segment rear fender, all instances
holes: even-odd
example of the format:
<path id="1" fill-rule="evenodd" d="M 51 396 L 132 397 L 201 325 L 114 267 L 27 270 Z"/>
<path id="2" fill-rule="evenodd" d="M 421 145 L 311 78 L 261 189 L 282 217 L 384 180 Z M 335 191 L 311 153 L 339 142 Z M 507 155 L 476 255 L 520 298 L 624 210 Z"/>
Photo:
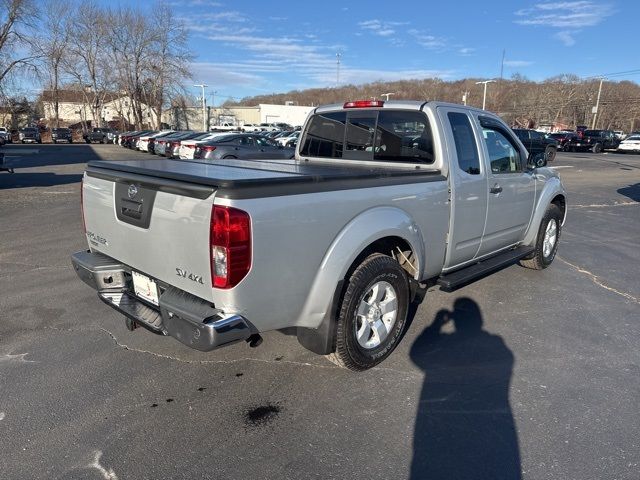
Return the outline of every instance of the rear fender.
<path id="1" fill-rule="evenodd" d="M 536 240 L 539 228 L 548 206 L 552 203 L 553 199 L 559 195 L 564 196 L 566 205 L 566 193 L 562 184 L 558 177 L 549 177 L 543 184 L 543 190 L 538 199 L 531 222 L 522 243 L 524 245 L 535 245 Z M 563 226 L 565 222 L 567 213 L 567 208 L 565 208 L 562 224 Z"/>
<path id="2" fill-rule="evenodd" d="M 327 251 L 319 268 L 300 316 L 297 322 L 297 326 L 315 329 L 319 328 L 325 318 L 330 316 L 331 306 L 335 295 L 341 295 L 336 289 L 337 283 L 344 279 L 349 269 L 358 256 L 370 245 L 376 241 L 386 237 L 399 237 L 406 241 L 410 246 L 415 255 L 417 272 L 415 279 L 419 278 L 421 270 L 425 263 L 425 248 L 421 233 L 412 218 L 404 211 L 398 208 L 390 207 L 377 207 L 361 213 L 347 224 L 337 236 Z"/>

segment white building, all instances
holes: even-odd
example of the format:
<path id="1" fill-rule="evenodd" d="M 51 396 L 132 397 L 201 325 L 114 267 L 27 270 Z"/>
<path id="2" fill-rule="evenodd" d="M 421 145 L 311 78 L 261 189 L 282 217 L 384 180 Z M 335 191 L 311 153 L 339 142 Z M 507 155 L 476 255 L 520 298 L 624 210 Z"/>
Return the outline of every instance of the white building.
<path id="1" fill-rule="evenodd" d="M 91 91 L 75 90 L 58 90 L 58 115 L 61 122 L 68 124 L 74 124 L 82 122 L 90 122 L 98 124 L 104 124 L 110 122 L 117 122 L 121 120 L 129 124 L 135 124 L 135 118 L 130 97 L 116 93 L 106 93 L 101 100 L 98 111 L 100 118 L 94 119 L 91 105 L 95 98 Z M 54 94 L 53 90 L 43 90 L 41 97 L 45 120 L 50 121 L 55 120 Z M 141 103 L 143 123 L 154 126 L 156 117 L 151 108 Z"/>
<path id="2" fill-rule="evenodd" d="M 253 106 L 205 107 L 206 122 L 210 128 L 221 123 L 232 123 L 239 126 L 247 124 L 272 123 L 286 123 L 294 126 L 301 126 L 305 121 L 308 114 L 316 107 L 308 106 L 265 104 Z M 202 129 L 202 106 L 182 106 L 168 109 L 163 114 L 163 123 L 181 129 Z"/>

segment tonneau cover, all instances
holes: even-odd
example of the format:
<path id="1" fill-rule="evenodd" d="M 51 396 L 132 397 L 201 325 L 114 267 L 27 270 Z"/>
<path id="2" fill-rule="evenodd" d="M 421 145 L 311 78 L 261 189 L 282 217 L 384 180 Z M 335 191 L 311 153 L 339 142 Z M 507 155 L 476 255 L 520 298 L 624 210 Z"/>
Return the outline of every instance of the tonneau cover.
<path id="1" fill-rule="evenodd" d="M 88 174 L 97 173 L 103 175 L 110 171 L 116 173 L 119 181 L 126 180 L 126 174 L 139 175 L 217 188 L 219 196 L 230 198 L 241 198 L 301 193 L 313 191 L 353 189 L 395 184 L 426 182 L 444 180 L 439 170 L 422 168 L 416 169 L 386 167 L 376 168 L 347 164 L 338 166 L 318 163 L 299 162 L 295 160 L 244 160 L 236 159 L 218 160 L 214 163 L 199 161 L 171 160 L 167 159 L 157 160 L 147 160 L 115 161 L 91 161 L 88 165 Z M 268 192 L 269 188 L 278 187 L 277 191 Z"/>

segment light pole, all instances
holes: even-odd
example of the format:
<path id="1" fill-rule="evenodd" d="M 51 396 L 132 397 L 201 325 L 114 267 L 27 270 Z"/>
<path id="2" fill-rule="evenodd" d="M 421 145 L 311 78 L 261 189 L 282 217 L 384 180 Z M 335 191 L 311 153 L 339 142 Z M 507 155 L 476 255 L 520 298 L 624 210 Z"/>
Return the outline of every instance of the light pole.
<path id="1" fill-rule="evenodd" d="M 397 93 L 389 92 L 391 93 L 386 93 L 379 95 L 382 97 L 386 97 L 385 100 L 385 101 L 389 101 L 389 96 L 394 95 Z"/>
<path id="2" fill-rule="evenodd" d="M 490 83 L 494 83 L 497 81 L 495 80 L 487 80 L 485 81 L 480 81 L 475 83 L 478 84 L 484 84 L 483 102 L 482 107 L 483 111 L 485 108 L 486 104 L 487 84 Z"/>
<path id="3" fill-rule="evenodd" d="M 337 58 L 336 65 L 336 88 L 339 87 L 340 79 L 340 65 L 341 53 L 336 53 L 336 60 Z"/>
<path id="4" fill-rule="evenodd" d="M 594 129 L 596 128 L 596 124 L 597 118 L 599 111 L 599 105 L 604 77 L 601 77 L 600 80 L 597 98 L 596 105 L 593 110 L 593 114 L 592 127 L 590 128 Z"/>
<path id="5" fill-rule="evenodd" d="M 206 108 L 205 89 L 209 86 L 205 84 L 197 84 L 193 86 L 196 87 L 200 87 L 202 90 L 202 112 L 203 120 L 202 118 L 203 131 L 208 131 L 207 125 L 206 114 Z"/>

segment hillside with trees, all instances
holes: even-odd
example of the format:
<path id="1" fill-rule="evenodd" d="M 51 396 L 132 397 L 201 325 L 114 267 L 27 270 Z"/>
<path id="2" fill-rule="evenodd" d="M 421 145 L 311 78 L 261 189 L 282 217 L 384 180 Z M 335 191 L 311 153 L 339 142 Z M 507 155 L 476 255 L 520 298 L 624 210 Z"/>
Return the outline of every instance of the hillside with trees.
<path id="1" fill-rule="evenodd" d="M 574 75 L 560 75 L 538 83 L 516 74 L 511 79 L 499 80 L 488 85 L 486 108 L 501 115 L 507 122 L 513 125 L 533 127 L 546 124 L 555 124 L 573 128 L 577 125 L 591 125 L 593 117 L 592 109 L 596 103 L 600 82 L 598 78 L 582 79 Z M 483 86 L 475 83 L 481 79 L 471 78 L 462 80 L 446 81 L 434 78 L 430 79 L 372 83 L 361 85 L 347 85 L 336 88 L 319 88 L 245 98 L 236 103 L 228 102 L 224 105 L 255 105 L 261 103 L 281 104 L 287 102 L 302 105 L 316 105 L 336 103 L 357 99 L 384 99 L 389 92 L 389 99 L 433 100 L 462 103 L 465 92 L 468 105 L 482 107 Z M 597 128 L 620 129 L 628 132 L 640 128 L 640 84 L 628 81 L 617 82 L 605 80 L 602 85 Z"/>

